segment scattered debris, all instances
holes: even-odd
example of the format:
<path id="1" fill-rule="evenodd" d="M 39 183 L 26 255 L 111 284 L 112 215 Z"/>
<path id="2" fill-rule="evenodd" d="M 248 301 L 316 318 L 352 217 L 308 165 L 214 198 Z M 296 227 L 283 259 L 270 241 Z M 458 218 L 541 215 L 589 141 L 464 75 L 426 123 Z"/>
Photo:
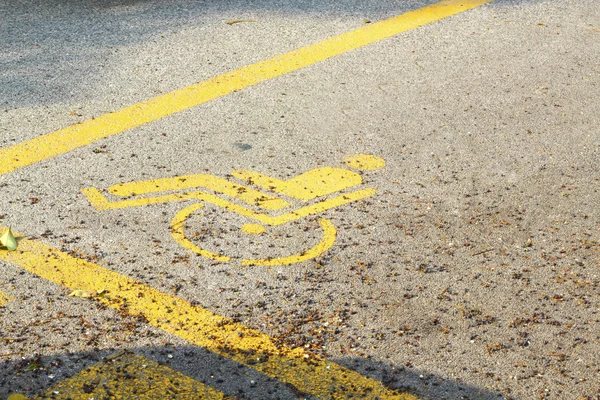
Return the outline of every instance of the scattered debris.
<path id="1" fill-rule="evenodd" d="M 226 24 L 231 25 L 239 23 L 253 22 L 257 22 L 255 20 L 251 19 L 238 19 L 234 20 L 229 20 L 225 21 Z"/>

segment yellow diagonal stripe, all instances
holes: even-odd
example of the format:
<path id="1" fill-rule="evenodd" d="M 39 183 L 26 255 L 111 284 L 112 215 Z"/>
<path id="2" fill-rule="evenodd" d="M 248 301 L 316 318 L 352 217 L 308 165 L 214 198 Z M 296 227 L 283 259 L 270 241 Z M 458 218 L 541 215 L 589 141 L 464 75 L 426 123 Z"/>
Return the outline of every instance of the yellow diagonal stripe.
<path id="1" fill-rule="evenodd" d="M 0 150 L 0 175 L 68 152 L 90 144 L 103 138 L 109 137 L 226 95 L 242 89 L 330 58 L 424 25 L 488 3 L 493 0 L 447 0 L 376 23 L 367 25 L 360 28 L 290 52 L 217 76 L 213 78 L 124 108 L 72 126 L 67 127 L 7 148 Z"/>
<path id="2" fill-rule="evenodd" d="M 123 351 L 109 357 L 104 361 L 94 365 L 57 384 L 34 398 L 34 400 L 43 400 L 47 399 L 60 400 L 82 400 L 111 398 L 116 399 L 126 399 L 149 400 L 177 398 L 178 399 L 211 400 L 230 400 L 224 394 L 202 383 L 169 368 L 158 364 L 154 361 L 128 351 Z"/>
<path id="3" fill-rule="evenodd" d="M 397 392 L 387 388 L 380 382 L 321 358 L 311 355 L 300 348 L 294 348 L 278 345 L 267 335 L 187 302 L 88 261 L 74 257 L 41 242 L 22 238 L 16 251 L 0 250 L 0 259 L 18 266 L 34 274 L 72 290 L 83 290 L 93 293 L 102 293 L 93 298 L 110 307 L 144 319 L 149 324 L 267 375 L 294 386 L 302 392 L 324 399 L 366 398 L 416 400 L 414 396 Z"/>

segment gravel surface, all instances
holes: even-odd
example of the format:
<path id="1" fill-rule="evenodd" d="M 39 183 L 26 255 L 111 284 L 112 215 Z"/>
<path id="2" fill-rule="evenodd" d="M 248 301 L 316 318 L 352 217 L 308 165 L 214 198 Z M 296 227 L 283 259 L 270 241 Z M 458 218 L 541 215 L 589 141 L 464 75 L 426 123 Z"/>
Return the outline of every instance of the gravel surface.
<path id="1" fill-rule="evenodd" d="M 498 1 L 289 74 L 0 177 L 0 224 L 228 317 L 272 336 L 278 342 L 305 349 L 397 388 L 431 399 L 594 399 L 600 397 L 599 275 L 600 261 L 600 169 L 599 100 L 600 8 L 595 0 Z M 428 4 L 420 1 L 271 2 L 115 1 L 56 1 L 5 1 L 0 7 L 0 144 L 5 147 L 349 30 Z M 249 169 L 286 179 L 320 166 L 342 167 L 344 155 L 370 153 L 387 160 L 384 170 L 361 172 L 364 186 L 378 189 L 376 196 L 323 213 L 338 229 L 337 241 L 325 255 L 296 265 L 265 267 L 213 262 L 179 247 L 169 233 L 169 222 L 183 205 L 175 203 L 97 212 L 80 191 L 87 186 L 105 189 L 117 183 L 200 173 L 226 177 L 235 169 Z M 199 348 L 125 314 L 99 306 L 90 299 L 69 297 L 70 291 L 21 270 L 18 266 L 1 262 L 0 291 L 15 298 L 0 309 L 0 399 L 15 391 L 31 396 L 122 349 L 130 349 L 239 398 L 304 398 L 293 388 Z M 192 228 L 212 237 L 202 245 L 238 257 L 301 252 L 319 239 L 317 218 L 304 219 L 252 241 L 238 234 L 241 217 L 208 204 L 191 221 Z M 236 18 L 255 22 L 225 23 Z"/>

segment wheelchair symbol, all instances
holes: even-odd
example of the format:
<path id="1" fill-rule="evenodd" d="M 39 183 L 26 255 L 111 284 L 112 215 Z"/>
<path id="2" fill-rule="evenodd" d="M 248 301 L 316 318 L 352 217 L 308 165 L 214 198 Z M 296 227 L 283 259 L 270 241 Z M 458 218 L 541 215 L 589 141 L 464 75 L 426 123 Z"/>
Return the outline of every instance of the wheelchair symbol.
<path id="1" fill-rule="evenodd" d="M 262 235 L 271 227 L 282 225 L 375 195 L 378 191 L 370 187 L 350 190 L 362 184 L 362 175 L 345 168 L 331 167 L 319 167 L 287 180 L 282 180 L 249 170 L 236 170 L 230 175 L 247 185 L 236 183 L 226 179 L 206 174 L 199 174 L 117 184 L 107 189 L 111 196 L 121 198 L 111 202 L 97 188 L 83 188 L 83 192 L 93 206 L 99 211 L 143 206 L 154 204 L 194 200 L 199 201 L 185 207 L 176 214 L 170 224 L 171 235 L 181 246 L 204 257 L 221 262 L 230 262 L 230 256 L 210 251 L 193 242 L 186 234 L 186 223 L 190 217 L 208 203 L 243 216 L 250 221 L 239 228 L 247 235 Z M 314 258 L 330 249 L 335 242 L 337 231 L 330 219 L 318 218 L 322 234 L 317 244 L 299 253 L 274 258 L 241 259 L 241 265 L 273 266 L 294 264 Z M 367 153 L 344 157 L 344 164 L 348 167 L 359 170 L 377 170 L 385 167 L 385 160 Z"/>

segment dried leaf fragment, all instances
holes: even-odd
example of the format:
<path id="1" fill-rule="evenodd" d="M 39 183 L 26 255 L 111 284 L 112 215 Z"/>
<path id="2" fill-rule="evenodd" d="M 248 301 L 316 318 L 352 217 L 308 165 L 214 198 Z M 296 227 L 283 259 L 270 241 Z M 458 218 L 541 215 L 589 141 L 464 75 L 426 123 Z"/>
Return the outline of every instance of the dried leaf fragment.
<path id="1" fill-rule="evenodd" d="M 16 239 L 13 234 L 10 227 L 9 227 L 0 238 L 0 244 L 5 247 L 10 251 L 13 251 L 17 249 L 17 243 Z"/>
<path id="2" fill-rule="evenodd" d="M 231 25 L 239 23 L 251 22 L 255 22 L 255 20 L 251 19 L 237 19 L 233 20 L 229 20 L 225 21 L 226 24 Z"/>

